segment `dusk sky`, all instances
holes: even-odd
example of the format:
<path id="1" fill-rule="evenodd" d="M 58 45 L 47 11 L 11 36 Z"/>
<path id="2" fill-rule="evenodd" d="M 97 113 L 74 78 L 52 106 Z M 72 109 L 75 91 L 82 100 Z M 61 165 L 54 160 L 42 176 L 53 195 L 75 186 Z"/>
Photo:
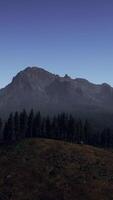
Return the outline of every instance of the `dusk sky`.
<path id="1" fill-rule="evenodd" d="M 48 70 L 53 73 L 61 75 L 68 74 L 73 77 L 80 77 L 85 78 L 95 83 L 109 82 L 113 87 L 113 0 L 0 0 L 0 88 L 8 84 L 16 73 L 28 66 L 39 66 Z"/>

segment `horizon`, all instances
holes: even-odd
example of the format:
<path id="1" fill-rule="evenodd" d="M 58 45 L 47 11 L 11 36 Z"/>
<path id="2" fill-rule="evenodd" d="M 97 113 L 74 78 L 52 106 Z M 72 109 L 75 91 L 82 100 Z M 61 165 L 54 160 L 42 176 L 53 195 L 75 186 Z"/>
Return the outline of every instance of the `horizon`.
<path id="1" fill-rule="evenodd" d="M 28 66 L 40 66 L 56 74 L 62 75 L 67 74 L 72 77 L 80 77 L 88 80 L 96 84 L 100 84 L 105 82 L 113 86 L 113 80 L 112 76 L 113 72 L 113 0 L 97 0 L 93 1 L 89 0 L 60 0 L 56 1 L 50 0 L 49 1 L 45 0 L 22 0 L 18 1 L 12 0 L 9 1 L 5 0 L 0 2 L 0 23 L 1 27 L 0 38 L 0 67 L 1 73 L 0 88 L 2 88 L 8 84 L 16 73 Z"/>

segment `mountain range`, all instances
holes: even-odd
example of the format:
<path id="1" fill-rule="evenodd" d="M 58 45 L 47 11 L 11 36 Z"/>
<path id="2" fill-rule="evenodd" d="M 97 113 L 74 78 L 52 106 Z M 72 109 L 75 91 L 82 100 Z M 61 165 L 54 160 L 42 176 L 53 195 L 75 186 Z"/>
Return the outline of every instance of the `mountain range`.
<path id="1" fill-rule="evenodd" d="M 41 68 L 35 67 L 28 67 L 24 70 L 19 72 L 13 79 L 11 83 L 4 88 L 0 90 L 0 115 L 7 116 L 11 112 L 20 111 L 24 109 L 28 111 L 33 108 L 36 111 L 40 110 L 41 112 L 49 114 L 50 113 L 63 112 L 63 111 L 67 112 L 76 113 L 76 115 L 89 116 L 96 116 L 99 120 L 103 116 L 108 116 L 113 117 L 113 88 L 106 83 L 100 84 L 94 84 L 86 80 L 81 78 L 77 78 L 73 79 L 67 75 L 63 77 L 56 75 L 45 70 Z M 105 118 L 108 120 L 108 117 Z"/>

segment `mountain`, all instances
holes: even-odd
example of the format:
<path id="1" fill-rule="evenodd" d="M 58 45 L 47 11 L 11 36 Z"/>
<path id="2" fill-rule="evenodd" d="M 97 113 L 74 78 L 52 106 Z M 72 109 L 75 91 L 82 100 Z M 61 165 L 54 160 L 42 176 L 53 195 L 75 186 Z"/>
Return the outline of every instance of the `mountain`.
<path id="1" fill-rule="evenodd" d="M 4 88 L 0 90 L 0 115 L 6 115 L 11 112 L 18 111 L 25 109 L 28 111 L 33 108 L 35 110 L 39 110 L 45 113 L 52 113 L 59 112 L 63 111 L 76 113 L 76 115 L 95 115 L 99 120 L 101 115 L 103 116 L 109 113 L 111 118 L 113 111 L 113 88 L 109 85 L 105 83 L 98 85 L 92 83 L 87 80 L 80 78 L 73 79 L 66 75 L 63 77 L 53 74 L 41 68 L 35 67 L 27 67 L 26 69 L 20 72 L 15 76 L 10 84 Z"/>
<path id="2" fill-rule="evenodd" d="M 31 139 L 20 142 L 12 147 L 0 148 L 0 199 L 25 200 L 31 200 L 35 199 L 40 200 L 103 200 L 113 200 L 113 152 L 84 145 L 80 145 L 63 142 L 54 140 L 40 139 Z"/>

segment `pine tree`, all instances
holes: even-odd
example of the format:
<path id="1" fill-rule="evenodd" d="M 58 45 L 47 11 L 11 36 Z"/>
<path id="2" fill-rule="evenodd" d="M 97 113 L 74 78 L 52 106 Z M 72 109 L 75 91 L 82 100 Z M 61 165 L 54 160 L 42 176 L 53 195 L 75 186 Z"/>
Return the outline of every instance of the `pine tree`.
<path id="1" fill-rule="evenodd" d="M 33 137 L 33 126 L 34 116 L 34 112 L 32 109 L 28 117 L 27 126 L 26 137 L 29 138 Z"/>
<path id="2" fill-rule="evenodd" d="M 58 128 L 57 117 L 55 115 L 52 120 L 51 126 L 51 130 L 52 138 L 57 139 L 58 135 Z"/>
<path id="3" fill-rule="evenodd" d="M 14 140 L 14 127 L 13 118 L 13 114 L 11 113 L 6 123 L 5 124 L 3 134 L 4 141 L 9 142 L 13 140 Z"/>
<path id="4" fill-rule="evenodd" d="M 65 113 L 62 113 L 60 117 L 60 124 L 61 130 L 59 131 L 61 131 L 60 135 L 61 133 L 60 138 L 62 139 L 66 139 L 67 135 L 67 118 L 65 117 L 67 117 Z"/>
<path id="5" fill-rule="evenodd" d="M 45 123 L 46 137 L 51 138 L 52 134 L 51 136 L 51 121 L 48 115 L 45 122 Z"/>
<path id="6" fill-rule="evenodd" d="M 84 131 L 82 121 L 79 119 L 76 124 L 76 133 L 74 138 L 77 143 L 84 143 L 85 139 Z"/>
<path id="7" fill-rule="evenodd" d="M 41 115 L 39 111 L 34 118 L 33 123 L 33 134 L 32 132 L 33 137 L 41 137 L 42 135 L 42 129 L 41 131 L 42 122 Z"/>
<path id="8" fill-rule="evenodd" d="M 5 122 L 3 133 L 3 141 L 6 142 L 8 141 L 8 122 Z"/>
<path id="9" fill-rule="evenodd" d="M 57 118 L 58 130 L 58 137 L 59 139 L 63 139 L 65 136 L 66 126 L 66 122 L 65 113 L 61 113 L 63 114 L 58 114 Z"/>
<path id="10" fill-rule="evenodd" d="M 27 129 L 27 124 L 28 118 L 27 114 L 25 110 L 23 110 L 20 114 L 20 118 L 19 116 L 20 120 L 19 118 L 20 126 L 20 138 L 25 138 Z"/>
<path id="11" fill-rule="evenodd" d="M 20 135 L 20 124 L 19 115 L 17 111 L 14 116 L 14 136 L 16 140 L 19 140 L 21 138 Z"/>
<path id="12" fill-rule="evenodd" d="M 1 117 L 0 119 L 0 139 L 2 139 L 2 131 L 3 123 Z"/>
<path id="13" fill-rule="evenodd" d="M 14 123 L 13 118 L 14 120 L 13 115 L 12 113 L 11 113 L 8 120 L 8 127 L 9 131 L 8 129 L 9 140 L 14 140 Z"/>
<path id="14" fill-rule="evenodd" d="M 41 136 L 43 137 L 47 137 L 46 132 L 46 120 L 44 116 L 41 121 Z"/>
<path id="15" fill-rule="evenodd" d="M 74 119 L 72 115 L 69 116 L 68 125 L 68 135 L 69 141 L 73 142 L 74 135 L 75 131 L 75 123 Z"/>
<path id="16" fill-rule="evenodd" d="M 84 126 L 84 132 L 85 142 L 86 144 L 90 144 L 91 131 L 91 127 L 89 122 L 87 121 L 89 120 L 86 120 Z"/>
<path id="17" fill-rule="evenodd" d="M 112 147 L 112 145 L 113 137 L 109 128 L 107 128 L 103 130 L 101 134 L 101 146 L 107 148 Z"/>

